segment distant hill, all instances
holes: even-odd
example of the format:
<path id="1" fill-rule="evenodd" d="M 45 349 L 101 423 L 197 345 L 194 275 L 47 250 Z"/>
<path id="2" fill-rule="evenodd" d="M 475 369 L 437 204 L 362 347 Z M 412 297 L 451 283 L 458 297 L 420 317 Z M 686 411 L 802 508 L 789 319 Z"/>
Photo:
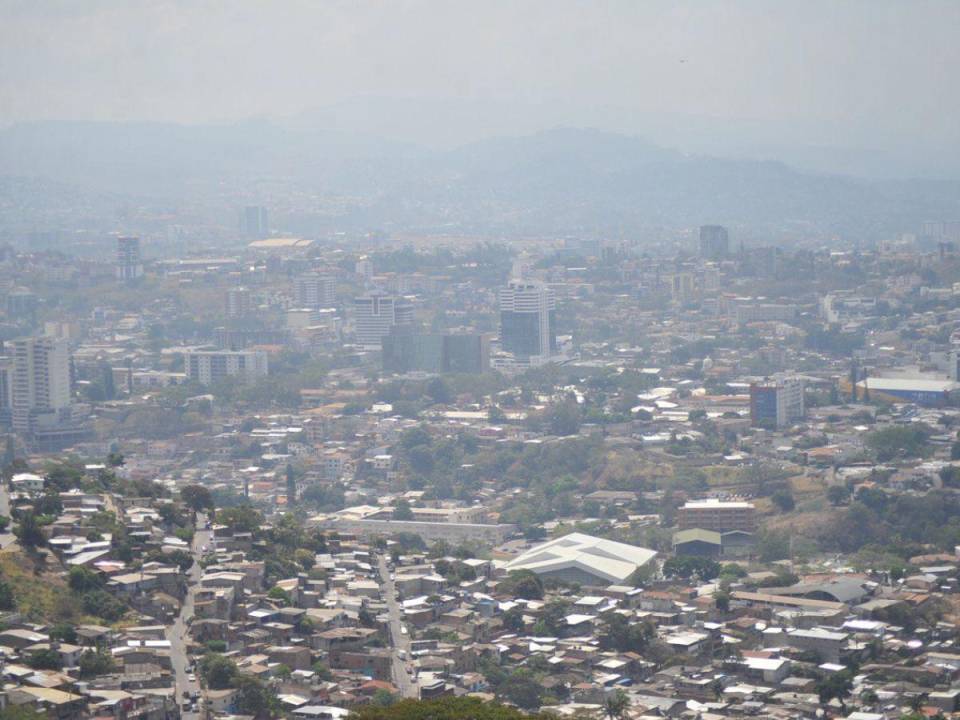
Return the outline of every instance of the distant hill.
<path id="1" fill-rule="evenodd" d="M 872 181 L 800 172 L 783 164 L 686 155 L 627 136 L 586 129 L 558 129 L 520 137 L 487 139 L 446 151 L 340 132 L 288 127 L 262 122 L 222 126 L 185 126 L 139 123 L 57 123 L 22 124 L 0 131 L 0 171 L 6 176 L 47 179 L 76 186 L 86 192 L 219 202 L 265 185 L 278 197 L 289 191 L 348 198 L 333 215 L 301 212 L 284 219 L 288 229 L 306 232 L 333 227 L 369 227 L 482 232 L 553 234 L 603 233 L 711 222 L 750 227 L 761 233 L 818 231 L 857 237 L 876 237 L 915 230 L 924 219 L 960 219 L 960 183 L 951 181 Z M 0 183 L 0 195 L 6 194 L 10 179 Z"/>

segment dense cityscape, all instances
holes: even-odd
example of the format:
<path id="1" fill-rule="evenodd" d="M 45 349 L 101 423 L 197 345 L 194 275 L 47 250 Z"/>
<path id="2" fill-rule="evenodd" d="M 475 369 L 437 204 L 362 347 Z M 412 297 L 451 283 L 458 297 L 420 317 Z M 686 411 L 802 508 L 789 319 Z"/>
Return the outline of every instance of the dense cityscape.
<path id="1" fill-rule="evenodd" d="M 960 720 L 960 124 L 958 4 L 933 0 L 755 0 L 403 2 L 12 0 L 3 4 L 0 46 L 0 720 Z"/>

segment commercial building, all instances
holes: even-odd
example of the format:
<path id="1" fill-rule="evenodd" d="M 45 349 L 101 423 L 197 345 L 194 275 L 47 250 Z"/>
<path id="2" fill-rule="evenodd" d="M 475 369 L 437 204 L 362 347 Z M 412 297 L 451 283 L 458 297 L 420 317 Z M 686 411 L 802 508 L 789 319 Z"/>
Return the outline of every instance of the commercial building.
<path id="1" fill-rule="evenodd" d="M 700 257 L 708 260 L 717 260 L 725 258 L 729 253 L 729 238 L 726 228 L 716 225 L 707 225 L 699 227 L 699 253 Z"/>
<path id="2" fill-rule="evenodd" d="M 233 319 L 245 318 L 251 313 L 252 307 L 252 296 L 251 292 L 248 288 L 240 287 L 229 288 L 226 293 L 226 317 Z"/>
<path id="3" fill-rule="evenodd" d="M 885 400 L 892 403 L 913 403 L 928 407 L 944 407 L 960 392 L 960 383 L 950 380 L 897 378 L 869 377 L 857 382 L 858 394 L 862 398 L 867 391 L 872 400 Z"/>
<path id="4" fill-rule="evenodd" d="M 389 334 L 382 339 L 382 354 L 384 371 L 402 373 L 417 371 L 435 373 L 481 373 L 489 370 L 489 336 L 476 333 L 445 334 L 412 332 L 402 327 L 394 327 Z"/>
<path id="5" fill-rule="evenodd" d="M 192 351 L 185 353 L 185 372 L 190 379 L 205 385 L 230 377 L 249 382 L 266 375 L 268 371 L 268 363 L 267 354 L 262 351 Z"/>
<path id="6" fill-rule="evenodd" d="M 690 501 L 677 510 L 677 521 L 679 530 L 685 530 L 697 528 L 722 533 L 737 531 L 752 533 L 756 530 L 757 525 L 756 510 L 753 504 L 743 501 L 724 501 L 714 498 L 696 501 Z"/>
<path id="7" fill-rule="evenodd" d="M 500 316 L 500 340 L 502 349 L 518 357 L 545 356 L 555 355 L 557 351 L 555 310 L 555 297 L 553 291 L 541 283 L 522 280 L 512 280 L 507 287 L 500 290 L 499 298 Z"/>
<path id="8" fill-rule="evenodd" d="M 117 238 L 116 265 L 116 276 L 119 281 L 133 281 L 143 276 L 143 268 L 141 255 L 140 238 L 131 236 L 122 236 Z"/>
<path id="9" fill-rule="evenodd" d="M 306 274 L 296 278 L 294 284 L 295 304 L 300 307 L 321 308 L 332 307 L 335 303 L 335 293 L 336 283 L 333 276 L 317 274 Z"/>
<path id="10" fill-rule="evenodd" d="M 357 343 L 365 347 L 380 349 L 383 338 L 388 335 L 395 326 L 411 326 L 413 322 L 413 306 L 407 299 L 379 293 L 371 293 L 354 299 L 354 323 Z"/>
<path id="11" fill-rule="evenodd" d="M 656 551 L 580 533 L 572 533 L 537 546 L 511 560 L 505 567 L 506 571 L 528 570 L 543 578 L 549 578 L 591 586 L 618 584 L 623 584 L 634 572 L 648 563 L 657 555 Z"/>
<path id="12" fill-rule="evenodd" d="M 782 428 L 805 418 L 804 383 L 800 378 L 777 377 L 772 380 L 750 384 L 750 402 L 751 424 L 756 427 Z"/>
<path id="13" fill-rule="evenodd" d="M 247 206 L 241 211 L 240 226 L 241 232 L 244 238 L 252 240 L 261 239 L 269 237 L 269 230 L 268 213 L 266 208 L 261 206 Z"/>

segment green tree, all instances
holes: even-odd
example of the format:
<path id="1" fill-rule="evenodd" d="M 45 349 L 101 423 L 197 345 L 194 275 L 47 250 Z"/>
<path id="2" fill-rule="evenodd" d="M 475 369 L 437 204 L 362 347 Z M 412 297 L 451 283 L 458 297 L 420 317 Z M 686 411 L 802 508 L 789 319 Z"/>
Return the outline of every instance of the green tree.
<path id="1" fill-rule="evenodd" d="M 61 657 L 59 652 L 51 648 L 31 652 L 26 662 L 31 668 L 43 670 L 60 670 L 63 666 Z"/>
<path id="2" fill-rule="evenodd" d="M 278 703 L 275 693 L 254 676 L 243 674 L 236 678 L 235 683 L 238 693 L 236 704 L 237 711 L 241 714 L 251 715 L 257 718 L 273 717 L 278 708 Z"/>
<path id="3" fill-rule="evenodd" d="M 609 720 L 620 720 L 625 716 L 630 705 L 630 700 L 624 691 L 618 689 L 613 692 L 606 695 L 603 702 L 603 715 Z"/>
<path id="4" fill-rule="evenodd" d="M 217 653 L 209 653 L 204 655 L 200 663 L 200 672 L 208 687 L 215 690 L 226 689 L 232 687 L 238 676 L 237 666 L 233 660 Z"/>
<path id="5" fill-rule="evenodd" d="M 18 518 L 18 523 L 15 527 L 14 532 L 20 543 L 26 549 L 32 549 L 46 545 L 46 539 L 36 515 L 33 511 L 28 511 L 20 514 Z"/>
<path id="6" fill-rule="evenodd" d="M 404 498 L 400 498 L 396 503 L 393 510 L 392 516 L 394 520 L 408 521 L 413 520 L 414 516 L 409 502 Z"/>
<path id="7" fill-rule="evenodd" d="M 16 601 L 12 586 L 5 580 L 0 577 L 0 610 L 13 610 L 16 605 Z"/>
<path id="8" fill-rule="evenodd" d="M 78 593 L 83 593 L 101 588 L 103 584 L 100 576 L 95 572 L 84 566 L 72 566 L 69 572 L 68 579 L 69 588 Z"/>
<path id="9" fill-rule="evenodd" d="M 107 650 L 86 650 L 81 655 L 79 661 L 80 676 L 85 678 L 112 673 L 115 669 L 115 664 L 111 655 Z"/>
<path id="10" fill-rule="evenodd" d="M 181 500 L 195 512 L 201 512 L 205 510 L 212 510 L 214 506 L 213 498 L 209 489 L 203 485 L 193 484 L 182 488 L 180 492 Z"/>
<path id="11" fill-rule="evenodd" d="M 543 598 L 544 590 L 543 584 L 540 578 L 534 572 L 527 570 L 520 570 L 516 571 L 511 571 L 505 579 L 499 584 L 498 589 L 503 592 L 507 593 L 519 598 L 530 600 L 538 600 Z"/>
<path id="12" fill-rule="evenodd" d="M 287 463 L 285 472 L 286 482 L 287 508 L 292 508 L 297 499 L 297 482 L 296 475 L 292 463 Z"/>

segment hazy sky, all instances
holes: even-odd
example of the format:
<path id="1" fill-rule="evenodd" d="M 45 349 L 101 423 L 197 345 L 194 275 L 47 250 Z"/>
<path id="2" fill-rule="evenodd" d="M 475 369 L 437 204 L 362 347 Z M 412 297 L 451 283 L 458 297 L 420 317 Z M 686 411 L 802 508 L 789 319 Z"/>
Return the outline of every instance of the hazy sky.
<path id="1" fill-rule="evenodd" d="M 807 142 L 892 146 L 903 143 L 960 146 L 960 1 L 827 0 L 618 1 L 518 0 L 330 2 L 315 0 L 0 0 L 0 123 L 37 119 L 163 120 L 189 123 L 289 116 L 363 96 L 450 100 L 529 107 L 544 128 L 568 123 L 629 125 L 631 114 L 686 115 L 786 128 Z"/>

